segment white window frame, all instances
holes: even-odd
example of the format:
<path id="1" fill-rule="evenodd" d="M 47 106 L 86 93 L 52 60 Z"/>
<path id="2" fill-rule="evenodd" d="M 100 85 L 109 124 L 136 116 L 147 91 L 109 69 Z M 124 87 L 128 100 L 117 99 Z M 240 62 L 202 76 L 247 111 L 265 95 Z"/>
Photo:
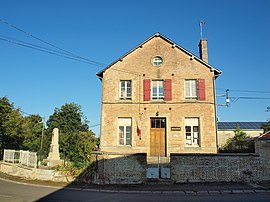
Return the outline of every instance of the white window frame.
<path id="1" fill-rule="evenodd" d="M 165 95 L 163 94 L 165 94 L 164 90 L 165 92 L 164 85 L 164 80 L 152 80 L 151 83 L 151 96 L 152 100 L 164 100 Z M 154 91 L 153 88 L 154 90 L 154 85 L 156 85 L 157 95 L 153 95 Z M 164 92 L 160 92 L 159 84 L 160 85 L 162 86 L 162 91 Z"/>
<path id="2" fill-rule="evenodd" d="M 132 98 L 132 81 L 130 80 L 120 80 L 119 91 L 119 95 L 120 99 L 127 100 L 131 100 Z M 130 95 L 128 95 L 128 83 L 130 83 Z M 122 85 L 122 84 L 124 84 L 123 88 Z"/>
<path id="3" fill-rule="evenodd" d="M 200 145 L 200 129 L 199 118 L 185 118 L 185 145 L 188 147 L 199 147 Z M 190 131 L 187 130 L 187 127 L 190 127 Z"/>
<path id="4" fill-rule="evenodd" d="M 198 99 L 198 83 L 196 79 L 187 79 L 189 80 L 185 80 L 185 99 L 191 99 L 193 100 Z"/>
<path id="5" fill-rule="evenodd" d="M 132 119 L 130 118 L 118 118 L 118 144 L 121 146 L 131 146 L 132 144 Z M 129 142 L 128 139 L 127 134 L 129 130 L 130 132 L 130 138 Z"/>

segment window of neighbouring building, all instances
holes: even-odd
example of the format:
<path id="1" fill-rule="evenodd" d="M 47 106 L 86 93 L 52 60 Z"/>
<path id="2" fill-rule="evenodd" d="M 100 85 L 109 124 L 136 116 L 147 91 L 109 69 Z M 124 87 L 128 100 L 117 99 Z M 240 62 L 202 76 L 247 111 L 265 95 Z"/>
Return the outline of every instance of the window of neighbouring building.
<path id="1" fill-rule="evenodd" d="M 152 83 L 152 98 L 153 100 L 157 100 L 164 99 L 164 81 L 162 80 L 153 80 Z"/>
<path id="2" fill-rule="evenodd" d="M 195 80 L 185 80 L 185 99 L 196 99 L 198 98 L 197 89 L 197 80 L 193 79 Z"/>
<path id="3" fill-rule="evenodd" d="M 132 123 L 131 125 L 132 119 L 130 118 L 118 118 L 118 125 L 119 141 L 119 145 L 131 145 L 132 130 L 131 127 Z"/>
<path id="4" fill-rule="evenodd" d="M 121 80 L 120 83 L 120 99 L 131 99 L 132 97 L 132 89 L 131 80 Z"/>
<path id="5" fill-rule="evenodd" d="M 185 118 L 185 130 L 186 146 L 199 146 L 200 144 L 200 131 L 199 122 L 199 118 Z"/>

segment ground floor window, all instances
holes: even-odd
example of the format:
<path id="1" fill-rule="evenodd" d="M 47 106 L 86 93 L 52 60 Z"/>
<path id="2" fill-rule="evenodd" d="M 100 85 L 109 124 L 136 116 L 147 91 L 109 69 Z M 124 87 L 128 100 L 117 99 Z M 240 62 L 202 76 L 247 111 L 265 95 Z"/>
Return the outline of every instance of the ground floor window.
<path id="1" fill-rule="evenodd" d="M 132 130 L 131 129 L 131 118 L 118 118 L 118 127 L 119 141 L 119 145 L 131 145 Z"/>
<path id="2" fill-rule="evenodd" d="M 186 146 L 199 146 L 200 144 L 200 131 L 199 122 L 199 118 L 185 118 L 185 132 L 186 142 Z"/>

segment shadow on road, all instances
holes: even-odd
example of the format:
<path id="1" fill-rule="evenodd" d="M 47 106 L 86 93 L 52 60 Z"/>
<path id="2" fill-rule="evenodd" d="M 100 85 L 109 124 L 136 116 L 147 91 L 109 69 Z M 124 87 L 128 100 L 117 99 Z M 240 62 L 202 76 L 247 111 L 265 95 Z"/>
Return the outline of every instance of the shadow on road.
<path id="1" fill-rule="evenodd" d="M 135 190 L 139 190 L 143 183 L 146 176 L 147 162 L 145 153 L 127 155 L 111 154 L 105 154 L 96 152 L 98 153 L 93 154 L 93 163 L 86 168 L 73 182 L 59 190 L 44 197 L 39 200 L 42 201 L 50 201 L 54 199 L 60 200 L 62 196 L 66 200 L 77 200 L 76 196 L 71 194 L 75 192 L 82 191 L 81 192 L 90 190 L 94 192 L 119 192 L 119 190 L 124 190 L 128 191 Z"/>

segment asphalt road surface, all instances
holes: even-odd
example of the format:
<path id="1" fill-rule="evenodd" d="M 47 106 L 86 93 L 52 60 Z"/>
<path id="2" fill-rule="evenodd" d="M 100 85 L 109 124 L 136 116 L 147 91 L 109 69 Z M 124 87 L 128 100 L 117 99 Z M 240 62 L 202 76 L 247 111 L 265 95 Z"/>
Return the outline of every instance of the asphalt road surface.
<path id="1" fill-rule="evenodd" d="M 101 202 L 109 201 L 107 202 L 117 202 L 121 201 L 126 202 L 126 201 L 133 202 L 153 201 L 158 202 L 168 201 L 169 202 L 174 202 L 178 201 L 185 202 L 185 201 L 190 202 L 202 201 L 217 202 L 229 201 L 238 202 L 253 202 L 257 201 L 262 202 L 270 202 L 270 193 L 263 193 L 241 194 L 228 194 L 206 195 L 190 195 L 172 194 L 150 193 L 134 193 L 104 192 L 100 192 L 83 189 L 78 189 L 55 187 L 32 185 L 8 181 L 0 179 L 0 201 L 7 202 L 16 202 L 37 201 L 41 201 L 58 202 L 62 201 L 73 202 L 78 201 L 82 202 L 86 201 Z"/>

